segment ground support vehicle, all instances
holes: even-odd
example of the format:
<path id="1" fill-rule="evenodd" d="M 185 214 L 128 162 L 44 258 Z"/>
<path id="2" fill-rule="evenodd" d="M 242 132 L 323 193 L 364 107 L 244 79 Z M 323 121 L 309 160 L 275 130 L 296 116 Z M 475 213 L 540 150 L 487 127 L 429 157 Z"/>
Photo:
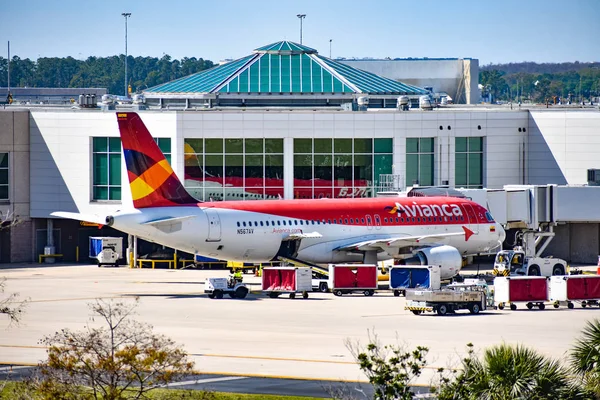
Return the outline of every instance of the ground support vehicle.
<path id="1" fill-rule="evenodd" d="M 428 266 L 393 266 L 389 271 L 389 287 L 393 290 L 394 296 L 404 295 L 406 290 L 414 288 L 431 289 L 436 290 L 441 288 L 441 266 L 430 265 Z"/>
<path id="2" fill-rule="evenodd" d="M 565 275 L 567 272 L 567 265 L 566 261 L 558 258 L 548 257 L 543 257 L 527 256 L 524 250 L 520 246 L 512 250 L 502 250 L 496 254 L 493 271 L 494 275 L 499 276 L 527 275 L 528 276 L 544 276 Z"/>
<path id="3" fill-rule="evenodd" d="M 600 306 L 600 275 L 569 275 L 565 276 L 554 276 L 550 278 L 550 300 L 556 309 L 561 305 L 565 305 L 570 309 L 574 308 L 574 302 L 579 302 L 582 307 L 593 306 Z"/>
<path id="4" fill-rule="evenodd" d="M 336 296 L 357 292 L 361 292 L 366 296 L 373 296 L 378 286 L 378 269 L 376 264 L 329 264 L 329 285 L 333 294 Z"/>
<path id="5" fill-rule="evenodd" d="M 207 293 L 209 298 L 214 299 L 214 298 L 221 299 L 226 294 L 233 298 L 244 299 L 250 291 L 245 284 L 243 284 L 241 280 L 232 276 L 228 278 L 206 278 L 204 292 Z"/>
<path id="6" fill-rule="evenodd" d="M 111 265 L 118 266 L 119 260 L 123 258 L 123 237 L 89 237 L 89 257 L 97 260 L 98 267 L 105 265 Z"/>
<path id="7" fill-rule="evenodd" d="M 283 294 L 288 294 L 291 299 L 295 298 L 297 293 L 301 293 L 304 299 L 309 297 L 308 292 L 312 290 L 312 272 L 310 267 L 267 267 L 262 269 L 262 291 L 267 294 L 270 298 L 276 298 Z"/>
<path id="8" fill-rule="evenodd" d="M 435 312 L 439 315 L 445 315 L 460 310 L 468 309 L 472 314 L 477 314 L 481 311 L 493 306 L 493 302 L 489 294 L 489 289 L 485 281 L 476 281 L 478 282 L 458 283 L 454 283 L 446 286 L 439 290 L 429 289 L 410 289 L 406 290 L 406 304 L 405 309 L 410 311 L 417 316 L 424 312 Z"/>
<path id="9" fill-rule="evenodd" d="M 508 305 L 512 311 L 517 309 L 517 303 L 526 303 L 526 308 L 531 309 L 535 306 L 541 310 L 545 309 L 545 302 L 549 301 L 549 291 L 548 278 L 544 277 L 524 276 L 511 276 L 507 277 L 496 277 L 494 280 L 494 301 L 500 311 Z"/>

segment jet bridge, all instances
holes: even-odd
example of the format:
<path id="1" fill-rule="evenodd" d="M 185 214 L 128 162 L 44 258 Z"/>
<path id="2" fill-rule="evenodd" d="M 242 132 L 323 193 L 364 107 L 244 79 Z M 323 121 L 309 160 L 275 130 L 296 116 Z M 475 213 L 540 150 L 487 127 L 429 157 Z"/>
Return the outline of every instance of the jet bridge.
<path id="1" fill-rule="evenodd" d="M 554 228 L 559 224 L 582 223 L 600 223 L 600 186 L 570 186 L 548 185 L 507 185 L 502 189 L 456 189 L 465 195 L 488 209 L 497 221 L 507 229 L 518 229 L 527 255 L 540 256 L 555 235 Z"/>

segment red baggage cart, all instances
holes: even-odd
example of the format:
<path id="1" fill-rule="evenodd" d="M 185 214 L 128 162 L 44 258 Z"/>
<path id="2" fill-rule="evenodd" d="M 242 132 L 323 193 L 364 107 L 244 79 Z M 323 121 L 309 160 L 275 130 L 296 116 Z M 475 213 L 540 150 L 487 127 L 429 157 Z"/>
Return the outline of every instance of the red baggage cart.
<path id="1" fill-rule="evenodd" d="M 310 267 L 268 267 L 262 269 L 262 291 L 268 294 L 268 297 L 275 298 L 282 294 L 289 294 L 289 298 L 295 298 L 296 293 L 302 293 L 303 298 L 308 298 L 308 292 L 312 290 L 312 272 Z"/>
<path id="2" fill-rule="evenodd" d="M 566 304 L 570 309 L 574 308 L 573 300 L 579 302 L 582 307 L 592 306 L 596 305 L 600 306 L 600 275 L 568 275 L 566 276 L 552 276 L 550 280 L 550 300 L 554 303 L 554 307 L 557 308 L 562 304 Z"/>
<path id="3" fill-rule="evenodd" d="M 334 295 L 338 296 L 359 291 L 366 296 L 372 296 L 378 287 L 378 271 L 376 265 L 354 264 L 330 264 L 329 269 L 330 280 L 329 284 Z"/>
<path id="4" fill-rule="evenodd" d="M 511 310 L 517 310 L 517 303 L 526 303 L 527 308 L 532 309 L 535 305 L 541 310 L 545 309 L 545 304 L 549 299 L 549 286 L 547 277 L 533 276 L 523 276 L 519 277 L 496 277 L 494 280 L 494 302 L 501 311 L 505 306 L 509 305 Z"/>

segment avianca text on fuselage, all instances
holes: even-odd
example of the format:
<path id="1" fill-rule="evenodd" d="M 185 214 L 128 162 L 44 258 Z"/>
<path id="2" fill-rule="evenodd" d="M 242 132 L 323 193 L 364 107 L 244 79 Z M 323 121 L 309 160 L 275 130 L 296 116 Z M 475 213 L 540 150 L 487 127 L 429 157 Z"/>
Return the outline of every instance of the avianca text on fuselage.
<path id="1" fill-rule="evenodd" d="M 430 205 L 426 204 L 418 204 L 414 201 L 412 205 L 403 205 L 398 202 L 396 202 L 394 207 L 386 207 L 386 208 L 390 214 L 395 214 L 400 217 L 404 215 L 401 214 L 404 213 L 409 217 L 436 217 L 441 216 L 454 217 L 462 217 L 463 213 L 460 207 L 456 204 L 443 204 L 439 205 L 435 204 Z"/>

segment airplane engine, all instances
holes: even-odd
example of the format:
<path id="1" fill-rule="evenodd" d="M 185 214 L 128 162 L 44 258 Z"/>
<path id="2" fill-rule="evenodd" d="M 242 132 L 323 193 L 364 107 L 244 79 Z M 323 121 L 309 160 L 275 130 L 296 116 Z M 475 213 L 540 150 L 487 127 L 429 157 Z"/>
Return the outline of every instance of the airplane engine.
<path id="1" fill-rule="evenodd" d="M 404 265 L 441 265 L 441 279 L 448 279 L 453 277 L 458 274 L 462 266 L 462 258 L 458 250 L 452 246 L 444 245 L 421 249 L 414 253 L 414 256 L 403 260 Z"/>

